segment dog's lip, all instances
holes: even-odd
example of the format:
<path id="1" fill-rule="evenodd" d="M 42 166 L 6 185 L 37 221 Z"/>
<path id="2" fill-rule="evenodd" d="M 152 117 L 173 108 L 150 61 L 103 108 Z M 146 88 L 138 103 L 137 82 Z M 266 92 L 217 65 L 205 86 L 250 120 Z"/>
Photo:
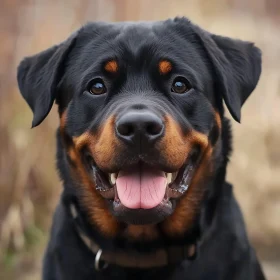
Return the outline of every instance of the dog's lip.
<path id="1" fill-rule="evenodd" d="M 116 200 L 111 203 L 110 206 L 115 216 L 121 221 L 130 224 L 144 225 L 149 224 L 154 224 L 158 223 L 162 221 L 168 216 L 172 214 L 173 210 L 173 202 L 168 199 L 163 199 L 163 200 L 160 204 L 153 208 L 149 209 L 130 209 L 124 206 L 120 201 L 116 201 Z"/>

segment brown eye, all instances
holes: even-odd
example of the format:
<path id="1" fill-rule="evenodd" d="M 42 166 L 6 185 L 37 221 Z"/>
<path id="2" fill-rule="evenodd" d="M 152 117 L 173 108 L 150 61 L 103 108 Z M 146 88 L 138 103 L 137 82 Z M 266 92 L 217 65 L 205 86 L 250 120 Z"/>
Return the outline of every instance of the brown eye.
<path id="1" fill-rule="evenodd" d="M 89 92 L 94 95 L 100 95 L 106 93 L 107 90 L 104 83 L 101 79 L 96 79 L 92 81 L 89 88 Z"/>
<path id="2" fill-rule="evenodd" d="M 171 89 L 171 91 L 176 93 L 181 94 L 188 92 L 191 88 L 191 86 L 189 82 L 184 78 L 176 78 L 173 83 Z"/>

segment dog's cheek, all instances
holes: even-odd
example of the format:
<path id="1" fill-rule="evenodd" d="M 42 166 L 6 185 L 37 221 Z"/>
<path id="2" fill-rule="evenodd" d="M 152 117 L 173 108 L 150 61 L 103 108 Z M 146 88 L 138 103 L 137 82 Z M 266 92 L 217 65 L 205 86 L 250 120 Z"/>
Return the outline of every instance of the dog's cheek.
<path id="1" fill-rule="evenodd" d="M 183 134 L 179 126 L 171 116 L 167 115 L 165 117 L 165 134 L 163 138 L 159 142 L 157 145 L 157 149 L 161 154 L 160 160 L 166 165 L 170 167 L 175 170 L 177 170 L 184 164 L 187 154 L 191 151 L 191 147 L 188 142 L 184 140 Z"/>
<path id="2" fill-rule="evenodd" d="M 187 133 L 183 133 L 179 125 L 172 117 L 166 115 L 165 128 L 165 135 L 159 143 L 157 147 L 161 154 L 161 160 L 166 164 L 176 170 L 180 169 L 186 161 L 189 155 L 192 153 L 197 146 L 202 154 L 208 144 L 208 140 L 207 136 L 194 130 L 190 127 Z"/>
<path id="3" fill-rule="evenodd" d="M 164 221 L 162 225 L 162 229 L 168 236 L 179 236 L 190 229 L 199 211 L 205 192 L 208 180 L 211 176 L 214 168 L 213 155 L 217 141 L 221 134 L 221 119 L 219 114 L 215 111 L 212 130 L 210 131 L 208 136 L 193 130 L 188 137 L 188 141 L 190 141 L 192 147 L 199 147 L 202 153 L 202 157 L 199 165 L 195 173 L 190 186 L 187 192 L 178 203 L 173 214 Z"/>
<path id="4" fill-rule="evenodd" d="M 98 167 L 104 170 L 110 170 L 115 169 L 115 165 L 118 160 L 118 157 L 121 153 L 121 145 L 115 134 L 115 117 L 111 115 L 101 128 L 100 131 L 95 139 L 95 141 L 91 141 L 88 147 L 90 150 Z"/>
<path id="5" fill-rule="evenodd" d="M 63 140 L 67 155 L 70 165 L 70 173 L 74 182 L 76 182 L 75 186 L 79 189 L 77 191 L 82 206 L 86 211 L 88 215 L 90 221 L 92 225 L 98 228 L 100 232 L 107 236 L 112 237 L 118 234 L 119 228 L 119 224 L 109 211 L 108 207 L 106 204 L 106 202 L 97 191 L 94 183 L 92 179 L 86 169 L 82 160 L 81 154 L 81 150 L 85 147 L 94 142 L 95 137 L 89 133 L 85 133 L 78 137 L 71 138 L 65 131 L 66 122 L 67 116 L 66 112 L 62 114 L 60 125 L 60 130 L 61 136 Z"/>
<path id="6" fill-rule="evenodd" d="M 162 228 L 165 233 L 170 236 L 179 236 L 186 232 L 190 229 L 197 214 L 199 210 L 204 195 L 205 189 L 205 183 L 207 182 L 207 178 L 211 175 L 211 165 L 212 147 L 209 147 L 206 151 L 196 172 L 194 176 L 191 184 L 187 192 L 181 199 L 178 203 L 173 214 L 164 221 L 162 225 Z"/>

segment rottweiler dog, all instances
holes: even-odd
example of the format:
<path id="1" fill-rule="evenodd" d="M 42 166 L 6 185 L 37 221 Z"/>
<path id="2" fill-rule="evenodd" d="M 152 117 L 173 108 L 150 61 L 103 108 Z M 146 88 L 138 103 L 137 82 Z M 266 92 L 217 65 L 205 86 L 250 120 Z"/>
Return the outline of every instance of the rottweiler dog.
<path id="1" fill-rule="evenodd" d="M 231 280 L 260 280 L 265 279 L 255 253 L 248 240 L 242 214 L 233 194 L 232 185 L 226 182 L 226 170 L 231 150 L 231 130 L 229 121 L 224 115 L 223 100 L 235 122 L 240 122 L 242 105 L 256 87 L 261 71 L 261 51 L 252 43 L 211 34 L 192 23 L 186 18 L 177 18 L 169 20 L 152 22 L 89 23 L 74 33 L 65 41 L 38 54 L 24 59 L 18 67 L 18 82 L 21 93 L 34 113 L 32 127 L 39 125 L 46 117 L 56 101 L 60 122 L 57 132 L 57 167 L 64 187 L 60 202 L 55 212 L 50 240 L 44 257 L 43 280 L 82 279 L 146 279 Z"/>

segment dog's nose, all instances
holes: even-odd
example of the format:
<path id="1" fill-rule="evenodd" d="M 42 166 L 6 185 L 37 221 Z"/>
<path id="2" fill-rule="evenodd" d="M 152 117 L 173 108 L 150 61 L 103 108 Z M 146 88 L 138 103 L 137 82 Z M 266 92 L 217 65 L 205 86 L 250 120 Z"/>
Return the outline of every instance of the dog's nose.
<path id="1" fill-rule="evenodd" d="M 137 145 L 143 145 L 154 142 L 162 136 L 164 132 L 164 124 L 162 120 L 155 114 L 151 112 L 143 110 L 135 111 L 130 111 L 121 116 L 116 123 L 116 133 L 119 138 L 123 141 L 127 143 L 131 143 Z"/>

